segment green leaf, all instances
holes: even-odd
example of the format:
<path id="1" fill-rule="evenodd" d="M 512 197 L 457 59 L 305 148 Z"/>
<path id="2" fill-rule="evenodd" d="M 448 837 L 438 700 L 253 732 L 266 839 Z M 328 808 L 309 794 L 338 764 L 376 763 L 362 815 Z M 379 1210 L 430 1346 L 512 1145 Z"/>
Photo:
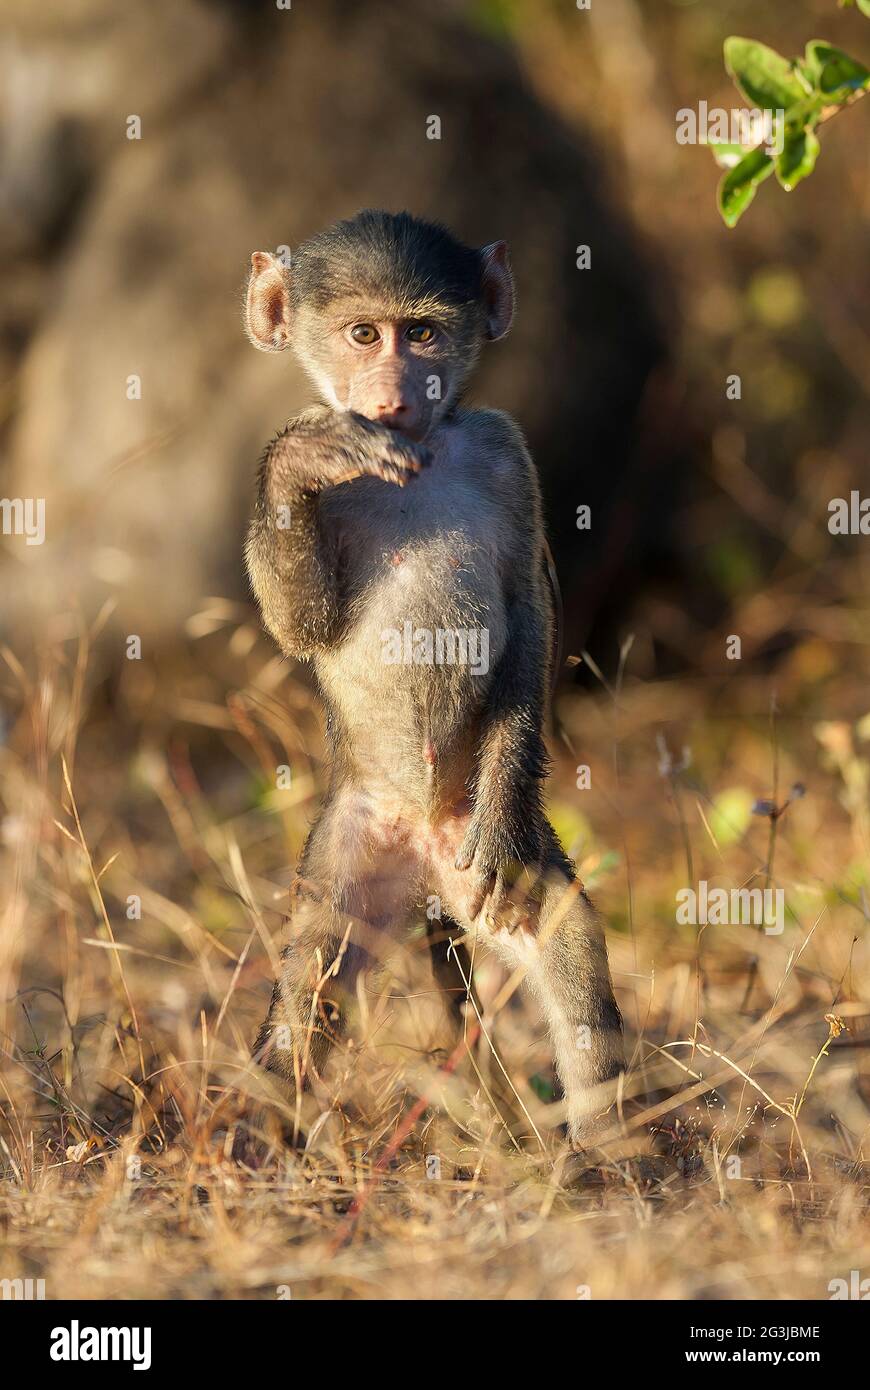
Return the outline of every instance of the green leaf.
<path id="1" fill-rule="evenodd" d="M 733 228 L 754 198 L 757 187 L 774 171 L 773 159 L 760 147 L 746 156 L 736 167 L 727 172 L 720 182 L 718 192 L 718 206 L 726 225 Z"/>
<path id="2" fill-rule="evenodd" d="M 810 129 L 786 135 L 782 152 L 776 159 L 776 175 L 779 182 L 786 191 L 791 191 L 806 177 L 813 171 L 820 148 L 819 139 Z"/>
<path id="3" fill-rule="evenodd" d="M 830 102 L 838 103 L 844 101 L 856 91 L 866 90 L 870 82 L 870 70 L 842 51 L 821 40 L 814 40 L 806 45 L 806 68 L 819 92 Z"/>
<path id="4" fill-rule="evenodd" d="M 746 146 L 738 143 L 708 140 L 707 143 L 719 168 L 731 169 L 737 166 L 749 151 Z"/>
<path id="5" fill-rule="evenodd" d="M 732 36 L 725 40 L 724 49 L 726 67 L 740 91 L 755 106 L 768 110 L 788 109 L 803 99 L 806 94 L 792 63 L 774 50 L 753 40 Z"/>
<path id="6" fill-rule="evenodd" d="M 870 18 L 870 0 L 857 0 L 858 6 L 861 11 L 866 17 Z"/>

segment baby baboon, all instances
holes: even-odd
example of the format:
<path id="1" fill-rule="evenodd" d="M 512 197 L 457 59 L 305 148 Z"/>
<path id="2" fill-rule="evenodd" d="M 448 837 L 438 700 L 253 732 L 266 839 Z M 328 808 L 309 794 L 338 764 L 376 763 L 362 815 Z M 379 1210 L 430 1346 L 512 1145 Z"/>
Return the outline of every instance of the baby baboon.
<path id="1" fill-rule="evenodd" d="M 291 942 L 255 1049 L 264 1064 L 292 1084 L 302 1070 L 319 1069 L 360 967 L 383 956 L 384 933 L 395 931 L 425 894 L 440 898 L 443 928 L 458 938 L 479 933 L 512 968 L 521 965 L 548 1018 L 574 1145 L 589 1144 L 623 1062 L 621 1020 L 612 992 L 602 926 L 542 810 L 542 786 L 547 764 L 542 728 L 550 676 L 552 619 L 537 476 L 517 425 L 505 413 L 461 408 L 460 398 L 483 342 L 505 336 L 513 317 L 513 283 L 504 242 L 473 251 L 440 227 L 408 216 L 366 211 L 315 236 L 295 252 L 290 270 L 265 251 L 254 253 L 247 294 L 247 331 L 254 345 L 269 352 L 292 346 L 326 402 L 293 419 L 265 450 L 246 560 L 265 623 L 285 654 L 311 661 L 326 703 L 332 764 L 328 793 L 301 860 Z M 447 972 L 443 949 L 432 957 L 441 984 Z M 322 991 L 315 989 L 333 963 L 336 967 Z"/>

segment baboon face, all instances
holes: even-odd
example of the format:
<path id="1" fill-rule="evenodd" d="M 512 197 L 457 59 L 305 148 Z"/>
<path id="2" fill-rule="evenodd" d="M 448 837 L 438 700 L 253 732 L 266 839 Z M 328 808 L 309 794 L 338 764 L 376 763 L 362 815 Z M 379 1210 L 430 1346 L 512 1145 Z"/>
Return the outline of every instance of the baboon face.
<path id="1" fill-rule="evenodd" d="M 339 223 L 298 248 L 289 268 L 265 251 L 254 253 L 248 289 L 247 330 L 254 345 L 271 352 L 291 346 L 325 399 L 336 409 L 351 411 L 422 441 L 460 396 L 484 340 L 502 337 L 509 330 L 513 309 L 512 280 L 504 242 L 478 250 L 464 246 L 442 228 L 402 214 L 362 213 L 347 223 Z"/>
<path id="2" fill-rule="evenodd" d="M 389 304 L 362 296 L 336 302 L 325 313 L 303 308 L 299 316 L 297 338 L 307 369 L 330 403 L 401 431 L 414 440 L 422 440 L 457 395 L 477 351 L 476 315 L 468 312 L 448 323 L 436 316 L 394 317 Z"/>

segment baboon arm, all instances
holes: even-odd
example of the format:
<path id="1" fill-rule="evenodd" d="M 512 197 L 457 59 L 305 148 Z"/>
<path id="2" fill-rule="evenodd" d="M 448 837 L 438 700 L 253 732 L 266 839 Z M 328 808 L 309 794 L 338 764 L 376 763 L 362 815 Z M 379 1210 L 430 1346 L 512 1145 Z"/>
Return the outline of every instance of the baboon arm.
<path id="1" fill-rule="evenodd" d="M 508 643 L 493 676 L 482 725 L 472 786 L 474 809 L 472 827 L 478 838 L 477 851 L 487 867 L 494 868 L 498 861 L 514 860 L 524 864 L 536 864 L 540 854 L 543 823 L 542 784 L 547 772 L 547 756 L 542 734 L 549 648 L 549 636 L 538 596 L 519 593 L 510 605 Z"/>
<path id="2" fill-rule="evenodd" d="M 266 626 L 285 654 L 304 659 L 334 643 L 340 631 L 340 609 L 335 571 L 336 559 L 320 524 L 318 495 L 304 489 L 296 464 L 299 449 L 305 447 L 306 436 L 313 437 L 324 416 L 312 410 L 291 423 L 268 446 L 261 461 L 255 513 L 248 534 L 245 553 L 249 575 Z"/>
<path id="3" fill-rule="evenodd" d="M 465 850 L 475 852 L 487 868 L 509 859 L 531 865 L 538 861 L 543 830 L 542 784 L 547 772 L 547 757 L 542 733 L 552 657 L 552 598 L 543 578 L 544 540 L 539 486 L 535 469 L 520 433 L 512 420 L 498 412 L 479 412 L 474 424 L 488 435 L 488 447 L 498 449 L 502 463 L 500 475 L 506 525 L 508 561 L 505 565 L 508 631 L 505 649 L 493 674 L 484 712 L 471 789 L 475 807 Z"/>

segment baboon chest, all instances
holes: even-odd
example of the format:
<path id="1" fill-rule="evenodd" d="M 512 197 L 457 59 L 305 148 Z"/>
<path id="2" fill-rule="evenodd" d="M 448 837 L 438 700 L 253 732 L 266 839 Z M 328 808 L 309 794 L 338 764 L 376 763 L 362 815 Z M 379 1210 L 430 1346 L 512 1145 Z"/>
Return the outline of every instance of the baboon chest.
<path id="1" fill-rule="evenodd" d="M 505 582 L 508 562 L 504 529 L 486 477 L 464 475 L 458 458 L 446 449 L 419 477 L 402 489 L 364 478 L 323 498 L 322 521 L 336 548 L 337 570 L 348 620 L 342 642 L 317 661 L 319 676 L 357 750 L 369 749 L 378 760 L 416 771 L 462 744 L 477 711 L 484 705 L 492 671 L 503 651 L 506 637 Z"/>

